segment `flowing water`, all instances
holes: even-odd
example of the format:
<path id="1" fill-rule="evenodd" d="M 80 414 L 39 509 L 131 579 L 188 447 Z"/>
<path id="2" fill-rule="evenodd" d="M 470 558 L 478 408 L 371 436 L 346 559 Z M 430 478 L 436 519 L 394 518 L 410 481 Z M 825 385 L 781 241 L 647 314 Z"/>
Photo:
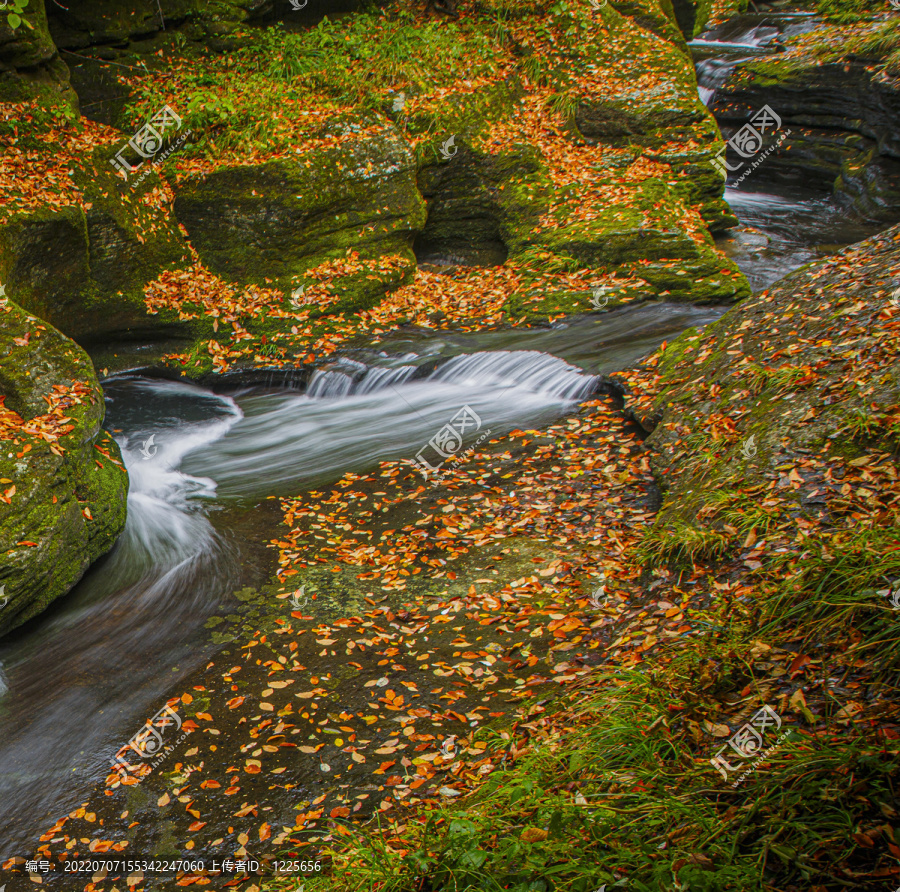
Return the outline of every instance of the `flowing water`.
<path id="1" fill-rule="evenodd" d="M 159 710 L 179 679 L 206 658 L 204 622 L 230 603 L 233 591 L 267 581 L 274 567 L 264 545 L 280 519 L 265 495 L 298 492 L 388 459 L 410 459 L 464 406 L 469 406 L 493 437 L 513 428 L 543 425 L 569 411 L 594 391 L 599 374 L 623 367 L 690 325 L 702 325 L 719 316 L 723 309 L 655 304 L 570 319 L 545 329 L 471 334 L 410 332 L 336 360 L 314 374 L 306 390 L 255 388 L 220 393 L 185 383 L 124 376 L 106 380 L 107 424 L 121 446 L 130 481 L 127 527 L 112 553 L 95 565 L 73 592 L 0 644 L 0 664 L 5 692 L 0 700 L 0 858 L 31 855 L 36 837 L 81 801 L 108 774 L 117 750 Z M 248 550 L 250 540 L 260 541 L 260 555 Z"/>
<path id="2" fill-rule="evenodd" d="M 769 55 L 778 51 L 786 39 L 812 29 L 817 21 L 813 13 L 748 13 L 731 19 L 709 30 L 689 43 L 695 62 L 700 95 L 705 105 L 709 105 L 714 98 L 716 90 L 726 82 L 737 64 L 758 56 Z"/>
<path id="3" fill-rule="evenodd" d="M 543 329 L 464 333 L 409 330 L 353 350 L 306 376 L 280 377 L 281 386 L 212 390 L 183 383 L 124 376 L 106 380 L 107 424 L 120 443 L 131 484 L 126 528 L 112 553 L 97 563 L 69 595 L 0 644 L 0 859 L 32 853 L 37 835 L 77 804 L 108 773 L 116 752 L 162 705 L 180 679 L 209 655 L 204 623 L 232 603 L 233 591 L 269 580 L 273 558 L 263 547 L 280 519 L 267 496 L 327 484 L 348 471 L 361 472 L 386 459 L 409 460 L 465 405 L 480 421 L 469 437 L 489 429 L 492 437 L 516 427 L 539 427 L 572 410 L 595 390 L 600 375 L 627 366 L 685 328 L 703 325 L 721 315 L 721 308 L 650 304 L 568 319 Z M 801 264 L 878 230 L 845 214 L 825 195 L 799 193 L 795 185 L 754 190 L 752 177 L 725 194 L 742 225 L 721 242 L 758 290 Z M 786 35 L 809 28 L 808 17 L 744 16 L 693 42 L 702 97 L 708 102 L 739 60 L 775 51 Z"/>
<path id="4" fill-rule="evenodd" d="M 802 176 L 764 163 L 742 180 L 739 173 L 730 175 L 724 196 L 741 225 L 719 239 L 719 247 L 737 263 L 755 291 L 759 291 L 806 263 L 834 253 L 842 247 L 868 237 L 882 230 L 886 224 L 865 220 L 837 201 L 831 193 L 809 189 Z M 791 13 L 771 12 L 742 14 L 706 32 L 689 44 L 695 60 L 699 92 L 704 105 L 713 106 L 716 92 L 729 78 L 737 65 L 761 56 L 777 55 L 788 38 L 812 29 L 818 21 L 813 13 Z"/>

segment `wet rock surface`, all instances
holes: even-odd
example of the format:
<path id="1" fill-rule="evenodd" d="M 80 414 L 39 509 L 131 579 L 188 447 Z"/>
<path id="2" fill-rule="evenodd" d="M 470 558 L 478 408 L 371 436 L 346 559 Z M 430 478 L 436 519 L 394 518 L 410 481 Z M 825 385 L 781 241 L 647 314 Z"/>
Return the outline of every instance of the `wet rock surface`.
<path id="1" fill-rule="evenodd" d="M 73 342 L 5 298 L 0 298 L 0 403 L 3 444 L 0 454 L 0 547 L 4 555 L 0 569 L 0 635 L 17 628 L 70 590 L 93 561 L 110 549 L 125 524 L 127 478 L 116 443 L 101 427 L 104 411 L 102 394 L 88 356 Z"/>

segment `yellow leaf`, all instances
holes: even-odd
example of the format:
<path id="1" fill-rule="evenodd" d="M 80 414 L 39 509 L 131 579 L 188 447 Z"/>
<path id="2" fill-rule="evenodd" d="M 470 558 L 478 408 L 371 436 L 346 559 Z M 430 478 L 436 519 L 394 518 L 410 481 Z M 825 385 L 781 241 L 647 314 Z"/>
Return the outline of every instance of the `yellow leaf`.
<path id="1" fill-rule="evenodd" d="M 520 838 L 525 842 L 530 843 L 546 840 L 548 836 L 548 831 L 534 827 L 527 827 L 522 833 Z"/>

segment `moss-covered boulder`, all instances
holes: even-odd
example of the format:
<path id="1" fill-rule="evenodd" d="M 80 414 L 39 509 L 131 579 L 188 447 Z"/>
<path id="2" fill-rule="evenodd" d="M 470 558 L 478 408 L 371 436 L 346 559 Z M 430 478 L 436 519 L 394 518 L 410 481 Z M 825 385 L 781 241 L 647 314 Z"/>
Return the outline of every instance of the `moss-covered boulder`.
<path id="1" fill-rule="evenodd" d="M 493 155 L 475 150 L 463 139 L 455 139 L 453 145 L 443 150 L 450 156 L 424 165 L 419 172 L 418 185 L 428 205 L 427 223 L 417 237 L 415 245 L 417 257 L 424 262 L 434 261 L 478 265 L 498 265 L 504 263 L 510 252 L 527 244 L 541 214 L 547 207 L 547 187 L 546 174 L 537 151 L 528 146 L 516 146 L 512 151 Z"/>
<path id="2" fill-rule="evenodd" d="M 69 83 L 69 75 L 66 65 L 61 59 L 48 29 L 48 23 L 43 0 L 30 0 L 22 14 L 23 22 L 14 30 L 9 23 L 9 8 L 0 8 L 0 102 L 21 102 L 34 97 L 39 97 L 49 105 L 61 101 L 73 107 L 77 106 L 77 98 Z"/>
<path id="3" fill-rule="evenodd" d="M 425 225 L 425 206 L 416 186 L 415 157 L 390 126 L 366 127 L 358 124 L 338 123 L 334 130 L 304 145 L 291 160 L 275 160 L 251 166 L 222 167 L 205 176 L 185 178 L 176 188 L 175 212 L 204 263 L 214 272 L 241 283 L 273 280 L 287 284 L 326 260 L 344 257 L 350 249 L 365 254 L 402 254 L 414 263 L 411 251 L 413 235 Z"/>
<path id="4" fill-rule="evenodd" d="M 105 405 L 93 368 L 85 352 L 55 329 L 26 312 L 5 297 L 0 297 L 0 636 L 20 625 L 70 590 L 94 560 L 110 549 L 124 526 L 126 514 L 127 477 L 115 442 L 101 428 Z"/>
<path id="5" fill-rule="evenodd" d="M 289 3 L 270 0 L 166 0 L 162 3 L 148 3 L 135 0 L 72 0 L 63 6 L 56 4 L 50 10 L 50 30 L 57 46 L 71 48 L 106 45 L 111 56 L 127 44 L 137 50 L 167 31 L 178 30 L 186 37 L 217 49 L 224 48 L 223 39 L 229 38 L 245 23 L 256 22 L 270 24 L 280 19 L 306 25 L 321 19 L 325 15 L 345 13 L 358 7 L 357 0 L 308 0 L 301 9 L 295 9 Z"/>
<path id="6" fill-rule="evenodd" d="M 71 202 L 13 213 L 0 220 L 0 276 L 18 303 L 85 346 L 97 341 L 160 339 L 182 331 L 174 314 L 149 315 L 144 302 L 143 287 L 163 269 L 177 265 L 188 257 L 188 248 L 165 202 L 147 200 L 147 194 L 116 177 L 108 161 L 115 152 L 115 146 L 82 158 L 72 157 L 68 174 L 72 189 Z"/>
<path id="7" fill-rule="evenodd" d="M 836 523 L 880 511 L 896 524 L 896 511 L 879 505 L 872 492 L 844 487 L 845 462 L 856 468 L 869 464 L 864 454 L 880 454 L 891 468 L 900 442 L 900 369 L 896 361 L 900 338 L 900 226 L 896 226 L 829 259 L 804 267 L 783 279 L 769 291 L 741 303 L 703 331 L 687 331 L 651 361 L 653 385 L 641 387 L 657 396 L 651 408 L 640 396 L 631 396 L 633 414 L 653 432 L 646 442 L 652 449 L 652 468 L 665 494 L 661 510 L 644 547 L 649 558 L 708 557 L 738 548 L 751 530 L 760 538 L 781 519 L 810 516 L 818 523 Z M 819 487 L 807 481 L 825 480 Z"/>

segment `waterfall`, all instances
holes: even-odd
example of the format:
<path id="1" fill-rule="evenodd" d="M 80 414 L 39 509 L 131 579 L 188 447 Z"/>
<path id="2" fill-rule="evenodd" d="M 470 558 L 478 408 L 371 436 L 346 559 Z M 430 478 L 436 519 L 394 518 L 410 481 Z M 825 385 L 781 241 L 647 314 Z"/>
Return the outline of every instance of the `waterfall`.
<path id="1" fill-rule="evenodd" d="M 481 423 L 467 434 L 466 447 L 488 429 L 495 436 L 516 427 L 537 426 L 551 421 L 595 390 L 596 378 L 556 357 L 534 350 L 481 352 L 453 357 L 424 378 L 414 377 L 416 366 L 368 367 L 356 361 L 340 360 L 314 375 L 306 394 L 246 394 L 237 398 L 244 416 L 214 443 L 190 453 L 182 466 L 187 472 L 216 480 L 218 497 L 256 497 L 288 493 L 294 488 L 334 479 L 346 470 L 363 471 L 386 459 L 411 460 L 466 406 Z"/>

